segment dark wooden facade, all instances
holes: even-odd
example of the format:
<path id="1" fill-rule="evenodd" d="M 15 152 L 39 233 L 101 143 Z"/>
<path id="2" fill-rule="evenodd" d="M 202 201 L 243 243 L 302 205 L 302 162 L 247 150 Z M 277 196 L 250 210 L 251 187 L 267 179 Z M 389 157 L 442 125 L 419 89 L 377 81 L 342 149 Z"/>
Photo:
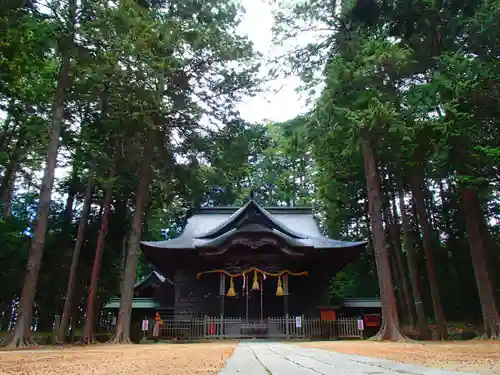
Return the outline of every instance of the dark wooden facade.
<path id="1" fill-rule="evenodd" d="M 310 208 L 263 208 L 253 200 L 249 200 L 242 208 L 207 208 L 197 211 L 188 221 L 183 233 L 177 238 L 156 242 L 143 242 L 141 248 L 144 254 L 169 281 L 157 289 L 154 295 L 160 310 L 168 310 L 176 318 L 211 316 L 238 318 L 249 320 L 260 320 L 271 317 L 289 316 L 320 317 L 320 306 L 330 305 L 329 280 L 348 263 L 358 256 L 366 242 L 349 242 L 332 240 L 322 235 Z M 227 296 L 232 275 L 240 274 L 256 266 L 259 290 L 251 290 L 256 272 L 252 271 L 243 276 L 233 277 L 235 296 Z M 277 295 L 278 278 L 283 288 L 283 295 Z M 307 272 L 307 275 L 295 276 L 284 271 L 292 273 Z M 283 272 L 280 277 L 272 276 Z"/>

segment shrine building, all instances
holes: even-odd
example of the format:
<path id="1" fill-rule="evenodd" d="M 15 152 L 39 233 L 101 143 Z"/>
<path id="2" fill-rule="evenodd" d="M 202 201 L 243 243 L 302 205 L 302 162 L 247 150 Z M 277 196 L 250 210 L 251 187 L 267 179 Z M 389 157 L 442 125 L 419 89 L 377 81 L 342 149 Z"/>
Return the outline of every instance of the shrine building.
<path id="1" fill-rule="evenodd" d="M 157 269 L 135 284 L 132 308 L 133 332 L 147 326 L 147 332 L 141 332 L 143 338 L 151 336 L 155 319 L 161 321 L 161 338 L 212 338 L 272 337 L 277 338 L 308 337 L 363 337 L 363 324 L 360 319 L 370 317 L 365 326 L 380 327 L 380 301 L 362 299 L 347 301 L 341 306 L 330 306 L 330 280 L 345 266 L 357 258 L 366 246 L 366 241 L 357 242 L 339 241 L 323 236 L 310 207 L 262 207 L 251 197 L 242 207 L 224 207 L 202 208 L 195 211 L 178 237 L 162 241 L 142 241 L 141 248 L 144 257 Z M 112 315 L 117 313 L 120 302 L 119 298 L 112 298 L 103 308 Z M 111 327 L 109 318 L 106 327 Z M 144 324 L 147 319 L 151 324 Z"/>
<path id="2" fill-rule="evenodd" d="M 153 264 L 167 282 L 161 281 L 150 296 L 155 300 L 154 309 L 168 311 L 171 318 L 186 319 L 205 316 L 221 318 L 235 318 L 244 321 L 263 321 L 269 318 L 297 316 L 306 317 L 321 317 L 321 310 L 328 310 L 330 303 L 330 279 L 350 262 L 357 258 L 367 242 L 350 242 L 335 240 L 323 236 L 311 208 L 297 207 L 263 207 L 251 198 L 242 208 L 226 207 L 201 208 L 190 217 L 182 233 L 176 238 L 160 241 L 141 241 L 141 249 L 146 259 Z"/>

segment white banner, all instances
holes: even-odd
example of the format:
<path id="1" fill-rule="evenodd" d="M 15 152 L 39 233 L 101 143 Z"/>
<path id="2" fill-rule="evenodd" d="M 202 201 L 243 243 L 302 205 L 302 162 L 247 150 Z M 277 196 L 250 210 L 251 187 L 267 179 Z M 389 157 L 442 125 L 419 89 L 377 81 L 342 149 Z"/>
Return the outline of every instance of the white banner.
<path id="1" fill-rule="evenodd" d="M 358 330 L 363 331 L 364 329 L 364 321 L 362 319 L 358 319 L 357 322 L 357 324 Z"/>
<path id="2" fill-rule="evenodd" d="M 143 320 L 142 321 L 142 331 L 148 331 L 148 325 L 149 321 L 145 319 Z"/>
<path id="3" fill-rule="evenodd" d="M 296 328 L 301 328 L 302 324 L 302 321 L 300 316 L 297 316 L 296 319 Z"/>

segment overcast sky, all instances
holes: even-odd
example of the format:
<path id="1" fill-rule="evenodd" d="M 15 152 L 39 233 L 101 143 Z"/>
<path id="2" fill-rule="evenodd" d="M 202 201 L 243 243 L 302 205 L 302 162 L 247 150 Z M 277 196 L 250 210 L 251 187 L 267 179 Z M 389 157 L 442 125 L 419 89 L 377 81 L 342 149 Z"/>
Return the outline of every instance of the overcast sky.
<path id="1" fill-rule="evenodd" d="M 295 117 L 305 111 L 305 102 L 295 91 L 299 84 L 300 80 L 296 77 L 292 77 L 271 82 L 271 86 L 272 90 L 260 94 L 254 97 L 247 98 L 239 107 L 242 117 L 249 122 L 261 122 L 265 120 L 284 121 Z M 270 6 L 262 0 L 240 0 L 246 9 L 246 13 L 240 26 L 241 32 L 247 35 L 254 43 L 256 48 L 264 55 L 264 59 L 270 56 L 271 51 L 276 51 L 276 46 L 273 46 L 271 29 L 273 25 L 273 19 Z"/>

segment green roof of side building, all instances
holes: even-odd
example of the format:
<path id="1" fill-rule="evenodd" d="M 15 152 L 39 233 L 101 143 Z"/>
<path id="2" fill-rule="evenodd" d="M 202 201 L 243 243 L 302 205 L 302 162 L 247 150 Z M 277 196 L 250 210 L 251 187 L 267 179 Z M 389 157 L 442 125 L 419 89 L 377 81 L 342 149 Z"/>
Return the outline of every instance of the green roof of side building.
<path id="1" fill-rule="evenodd" d="M 152 286 L 157 287 L 167 281 L 168 283 L 173 283 L 157 271 L 153 271 L 134 284 L 134 291 L 137 291 L 144 287 Z M 138 298 L 133 298 L 132 307 L 134 309 L 155 309 L 159 307 L 159 304 L 152 298 L 140 298 L 136 297 Z M 120 301 L 120 297 L 112 297 L 104 307 L 106 309 L 119 309 Z"/>
<path id="2" fill-rule="evenodd" d="M 159 303 L 157 302 L 152 298 L 133 298 L 132 307 L 132 309 L 155 309 L 159 308 Z M 114 297 L 109 300 L 109 301 L 104 307 L 104 309 L 119 309 L 120 305 L 120 298 L 118 297 Z"/>

